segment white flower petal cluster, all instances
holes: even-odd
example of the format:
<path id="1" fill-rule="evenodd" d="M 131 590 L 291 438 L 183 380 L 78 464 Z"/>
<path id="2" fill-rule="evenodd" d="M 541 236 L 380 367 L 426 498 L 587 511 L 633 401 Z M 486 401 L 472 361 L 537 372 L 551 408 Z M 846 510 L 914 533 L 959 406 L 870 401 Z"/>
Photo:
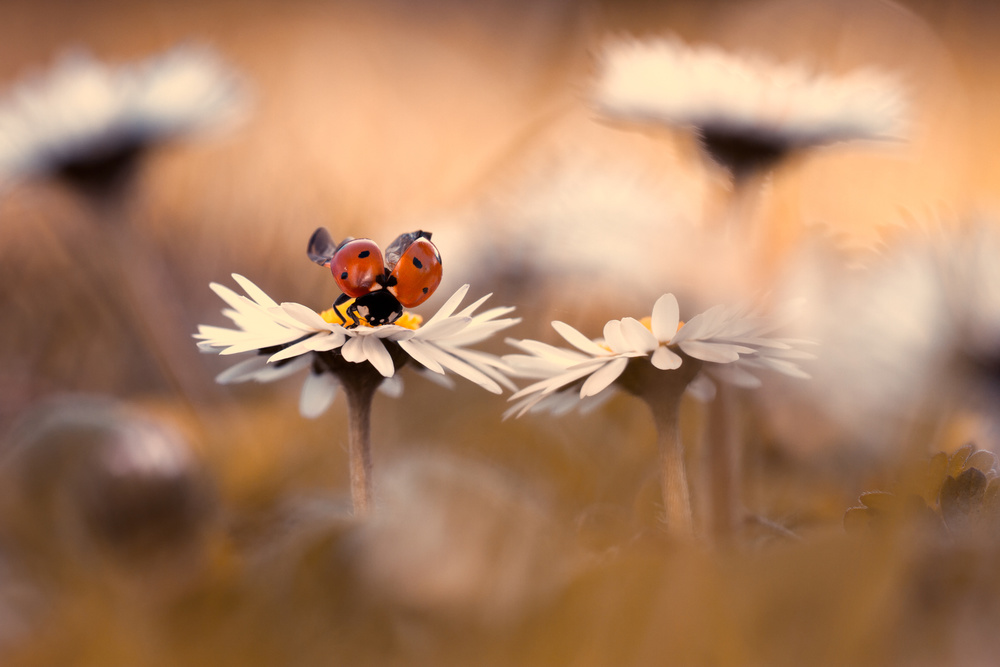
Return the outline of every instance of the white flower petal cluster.
<path id="1" fill-rule="evenodd" d="M 306 368 L 311 369 L 303 388 L 299 411 L 305 416 L 312 417 L 322 413 L 334 400 L 340 381 L 321 364 L 314 363 L 316 354 L 336 350 L 343 360 L 355 364 L 369 363 L 388 381 L 379 386 L 383 392 L 398 396 L 401 390 L 387 342 L 394 343 L 431 373 L 443 376 L 449 371 L 473 382 L 493 393 L 501 393 L 503 388 L 516 389 L 506 375 L 511 371 L 498 356 L 468 348 L 521 321 L 515 318 L 502 318 L 514 309 L 503 306 L 474 313 L 491 295 L 487 295 L 456 313 L 470 286 L 460 287 L 429 320 L 415 330 L 393 324 L 371 327 L 362 326 L 351 328 L 326 322 L 321 315 L 301 304 L 276 302 L 244 276 L 232 275 L 245 292 L 245 296 L 215 282 L 210 287 L 230 306 L 222 311 L 237 328 L 201 325 L 195 337 L 201 350 L 226 355 L 255 351 L 257 355 L 223 371 L 216 379 L 222 384 L 252 380 L 266 382 L 283 378 Z"/>
<path id="2" fill-rule="evenodd" d="M 241 80 L 213 53 L 205 47 L 183 46 L 131 66 L 110 67 L 82 53 L 75 53 L 58 62 L 51 70 L 17 84 L 0 101 L 0 183 L 56 171 L 66 164 L 104 158 L 235 118 L 245 108 L 246 96 Z"/>
<path id="3" fill-rule="evenodd" d="M 711 47 L 692 48 L 671 37 L 644 41 L 623 41 L 612 44 L 603 52 L 601 72 L 593 94 L 594 105 L 606 116 L 628 122 L 663 124 L 715 131 L 731 136 L 749 136 L 795 149 L 847 140 L 897 139 L 904 133 L 906 104 L 897 83 L 875 71 L 858 71 L 839 77 L 819 75 L 795 64 L 780 65 L 733 55 Z"/>
<path id="4" fill-rule="evenodd" d="M 677 299 L 671 294 L 663 294 L 654 305 L 649 327 L 631 317 L 606 322 L 601 340 L 593 340 L 567 324 L 555 320 L 553 327 L 573 348 L 562 348 L 531 340 L 507 341 L 528 354 L 506 354 L 503 358 L 518 376 L 539 380 L 512 395 L 510 400 L 517 401 L 504 416 L 522 415 L 530 411 L 566 412 L 582 401 L 581 407 L 590 407 L 612 395 L 609 389 L 625 370 L 632 358 L 647 358 L 656 369 L 668 372 L 679 368 L 684 361 L 678 351 L 706 363 L 703 369 L 722 380 L 744 387 L 759 387 L 760 379 L 750 370 L 769 369 L 796 377 L 809 378 L 794 361 L 813 356 L 795 348 L 802 342 L 770 336 L 778 324 L 743 307 L 716 306 L 681 324 Z M 688 388 L 702 398 L 709 398 L 714 388 L 702 375 Z"/>

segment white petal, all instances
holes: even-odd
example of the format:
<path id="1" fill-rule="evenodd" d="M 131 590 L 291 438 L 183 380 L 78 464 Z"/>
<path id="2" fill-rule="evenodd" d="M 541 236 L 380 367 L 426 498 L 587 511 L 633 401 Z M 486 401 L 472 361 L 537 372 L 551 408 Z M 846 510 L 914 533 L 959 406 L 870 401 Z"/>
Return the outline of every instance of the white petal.
<path id="1" fill-rule="evenodd" d="M 569 325 L 559 321 L 552 321 L 553 328 L 569 343 L 586 354 L 593 356 L 605 356 L 610 354 L 610 352 L 574 328 Z"/>
<path id="2" fill-rule="evenodd" d="M 633 351 L 628 344 L 622 332 L 622 323 L 618 320 L 612 320 L 606 323 L 603 330 L 605 342 L 611 349 L 614 353 L 621 353 Z"/>
<path id="3" fill-rule="evenodd" d="M 658 341 L 651 331 L 645 327 L 642 323 L 635 319 L 630 317 L 626 317 L 621 320 L 621 330 L 627 342 L 632 350 L 648 353 L 656 349 L 658 345 Z"/>
<path id="4" fill-rule="evenodd" d="M 310 419 L 315 418 L 325 412 L 335 399 L 338 387 L 338 383 L 332 374 L 310 372 L 305 380 L 300 397 L 299 410 L 302 416 Z"/>
<path id="5" fill-rule="evenodd" d="M 353 363 L 361 363 L 367 360 L 363 348 L 362 337 L 356 336 L 350 336 L 341 348 L 341 354 L 346 361 Z"/>
<path id="6" fill-rule="evenodd" d="M 258 304 L 264 307 L 274 307 L 278 305 L 274 300 L 270 298 L 267 294 L 248 279 L 239 274 L 233 273 L 232 276 L 236 281 L 244 290 L 246 294 L 250 297 Z"/>
<path id="7" fill-rule="evenodd" d="M 726 364 L 728 365 L 713 368 L 713 375 L 721 380 L 738 387 L 752 389 L 760 387 L 763 384 L 759 378 L 743 368 L 738 364 Z"/>
<path id="8" fill-rule="evenodd" d="M 652 311 L 651 324 L 653 334 L 658 341 L 669 342 L 677 332 L 680 321 L 679 314 L 679 306 L 675 295 L 667 293 L 661 296 L 655 303 Z"/>
<path id="9" fill-rule="evenodd" d="M 262 338 L 256 338 L 248 339 L 238 343 L 235 343 L 218 353 L 224 356 L 262 349 L 289 343 L 297 339 L 301 336 L 301 332 L 290 331 L 281 335 Z"/>
<path id="10" fill-rule="evenodd" d="M 242 310 L 243 304 L 241 300 L 241 296 L 234 291 L 227 287 L 218 283 L 212 282 L 209 285 L 210 289 L 214 292 L 235 310 L 238 311 Z"/>
<path id="11" fill-rule="evenodd" d="M 438 374 L 445 374 L 444 369 L 436 360 L 428 349 L 430 345 L 418 339 L 410 339 L 399 343 L 400 347 L 416 361 L 428 369 Z"/>
<path id="12" fill-rule="evenodd" d="M 435 346 L 429 344 L 426 348 L 427 352 L 435 358 L 441 366 L 475 383 L 493 393 L 500 394 L 503 390 L 497 383 L 479 369 Z"/>
<path id="13" fill-rule="evenodd" d="M 456 334 L 466 328 L 472 320 L 468 317 L 458 317 L 456 316 L 434 322 L 417 330 L 414 337 L 419 339 L 428 340 L 432 340 L 444 338 Z"/>
<path id="14" fill-rule="evenodd" d="M 628 358 L 615 358 L 610 362 L 601 367 L 595 372 L 584 382 L 579 395 L 582 398 L 596 395 L 605 389 L 615 381 L 624 371 L 628 363 Z"/>
<path id="15" fill-rule="evenodd" d="M 461 317 L 471 317 L 473 312 L 488 299 L 492 296 L 492 292 L 482 297 L 455 315 Z"/>
<path id="16" fill-rule="evenodd" d="M 365 356 L 372 365 L 385 377 L 392 377 L 394 373 L 394 366 L 390 355 L 379 337 L 373 336 L 366 336 L 361 338 L 363 351 Z"/>
<path id="17" fill-rule="evenodd" d="M 726 317 L 726 307 L 722 305 L 717 305 L 693 317 L 670 338 L 672 343 L 678 343 L 686 340 L 699 339 L 717 334 L 720 327 L 720 322 Z"/>
<path id="18" fill-rule="evenodd" d="M 514 372 L 499 356 L 475 350 L 452 348 L 445 348 L 452 354 L 473 366 L 502 386 L 513 392 L 518 389 L 507 376 Z"/>
<path id="19" fill-rule="evenodd" d="M 577 351 L 553 346 L 542 342 L 529 339 L 519 340 L 508 338 L 505 342 L 524 351 L 567 367 L 594 358 Z M 608 355 L 608 351 L 601 348 L 604 357 Z"/>
<path id="20" fill-rule="evenodd" d="M 404 392 L 404 384 L 400 376 L 397 374 L 392 377 L 386 378 L 380 385 L 378 391 L 383 394 L 391 398 L 398 398 L 402 396 Z"/>
<path id="21" fill-rule="evenodd" d="M 267 365 L 267 359 L 260 355 L 256 355 L 232 366 L 223 371 L 216 376 L 215 381 L 219 384 L 226 384 L 237 383 L 252 379 L 253 375 L 261 370 Z"/>
<path id="22" fill-rule="evenodd" d="M 445 303 L 426 323 L 424 326 L 428 326 L 434 322 L 450 317 L 459 304 L 464 298 L 468 291 L 470 286 L 467 284 L 459 288 Z"/>
<path id="23" fill-rule="evenodd" d="M 739 351 L 740 347 L 732 345 L 706 342 L 707 341 L 690 340 L 679 343 L 679 347 L 687 354 L 692 357 L 708 362 L 717 363 L 730 363 L 739 360 L 740 356 Z"/>
<path id="24" fill-rule="evenodd" d="M 672 370 L 678 368 L 682 365 L 682 358 L 672 350 L 665 346 L 660 346 L 652 353 L 651 362 L 653 366 L 661 370 Z"/>
<path id="25" fill-rule="evenodd" d="M 709 379 L 705 373 L 699 373 L 693 381 L 686 387 L 686 392 L 698 400 L 704 402 L 708 402 L 714 399 L 716 392 L 716 388 L 713 382 Z"/>
<path id="26" fill-rule="evenodd" d="M 312 340 L 318 337 L 325 338 L 327 337 L 313 335 L 308 338 L 280 350 L 269 357 L 268 361 L 272 363 L 287 359 L 314 351 L 316 343 Z"/>
<path id="27" fill-rule="evenodd" d="M 461 345 L 463 346 L 477 344 L 491 337 L 498 332 L 517 324 L 522 320 L 518 318 L 504 319 L 491 321 L 477 322 L 474 317 L 472 322 L 463 330 L 442 340 L 450 345 Z"/>
<path id="28" fill-rule="evenodd" d="M 280 305 L 281 310 L 297 321 L 315 330 L 329 330 L 331 325 L 324 320 L 320 315 L 311 309 L 303 305 L 292 302 L 285 302 Z"/>
<path id="29" fill-rule="evenodd" d="M 372 329 L 364 331 L 361 335 L 367 335 L 389 340 L 396 341 L 406 340 L 412 338 L 417 332 L 411 329 L 394 325 L 383 325 Z"/>
<path id="30" fill-rule="evenodd" d="M 608 362 L 612 358 L 603 358 L 582 363 L 550 378 L 545 379 L 528 386 L 513 394 L 510 398 L 515 399 L 537 392 L 548 394 L 553 392 L 594 372 Z"/>
<path id="31" fill-rule="evenodd" d="M 810 379 L 811 375 L 803 370 L 797 365 L 791 362 L 780 359 L 774 359 L 765 357 L 761 357 L 757 360 L 761 364 L 776 371 L 789 376 L 804 379 Z"/>
<path id="32" fill-rule="evenodd" d="M 284 363 L 269 363 L 251 378 L 258 382 L 264 383 L 271 382 L 285 378 L 311 366 L 313 359 L 312 355 L 303 355 Z"/>

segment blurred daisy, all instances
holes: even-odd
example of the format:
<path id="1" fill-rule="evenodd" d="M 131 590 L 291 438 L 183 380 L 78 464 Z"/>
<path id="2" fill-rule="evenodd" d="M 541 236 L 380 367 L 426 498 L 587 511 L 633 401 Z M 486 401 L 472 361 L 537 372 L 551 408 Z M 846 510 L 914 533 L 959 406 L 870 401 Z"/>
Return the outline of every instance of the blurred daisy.
<path id="1" fill-rule="evenodd" d="M 708 376 L 742 387 L 755 388 L 762 382 L 754 372 L 769 369 L 794 377 L 809 378 L 795 361 L 813 357 L 795 346 L 802 342 L 770 336 L 778 325 L 768 318 L 749 311 L 746 307 L 716 306 L 684 323 L 680 321 L 678 302 L 672 294 L 665 294 L 655 302 L 651 317 L 641 321 L 630 317 L 609 321 L 604 327 L 604 339 L 593 340 L 563 322 L 555 321 L 552 326 L 573 348 L 562 348 L 531 340 L 508 341 L 528 354 L 505 355 L 504 360 L 517 376 L 538 379 L 535 383 L 513 394 L 510 400 L 517 401 L 505 416 L 521 416 L 528 412 L 547 410 L 560 412 L 578 403 L 585 409 L 589 403 L 606 399 L 612 392 L 616 382 L 631 390 L 633 379 L 628 367 L 649 366 L 663 372 L 677 371 L 686 363 L 705 373 L 693 373 L 685 388 L 700 399 L 709 400 L 714 394 L 714 384 Z"/>
<path id="2" fill-rule="evenodd" d="M 697 133 L 706 152 L 737 179 L 773 167 L 792 151 L 849 140 L 881 140 L 899 138 L 904 130 L 904 101 L 897 84 L 882 75 L 871 71 L 857 71 L 841 77 L 818 75 L 798 65 L 779 65 L 732 55 L 711 47 L 691 48 L 675 39 L 665 38 L 657 40 L 617 42 L 604 51 L 601 68 L 592 99 L 599 112 L 611 119 L 631 123 L 686 127 Z"/>
<path id="3" fill-rule="evenodd" d="M 683 448 L 679 432 L 679 412 L 682 395 L 689 390 L 704 398 L 714 394 L 714 386 L 707 374 L 738 386 L 757 387 L 761 381 L 753 371 L 769 369 L 799 377 L 807 377 L 795 361 L 812 356 L 796 348 L 797 341 L 772 336 L 779 323 L 742 307 L 715 306 L 685 323 L 680 321 L 678 301 L 672 294 L 664 294 L 655 302 L 651 316 L 642 321 L 630 318 L 609 321 L 604 327 L 604 338 L 593 340 L 565 323 L 555 321 L 552 326 L 573 348 L 556 347 L 534 340 L 508 341 L 528 354 L 505 355 L 504 359 L 517 375 L 538 380 L 510 397 L 515 403 L 504 417 L 539 410 L 566 411 L 578 402 L 594 404 L 608 398 L 616 385 L 642 398 L 651 409 L 657 428 L 666 526 L 672 533 L 689 538 L 694 533 Z"/>
<path id="4" fill-rule="evenodd" d="M 48 72 L 18 83 L 0 102 L 0 184 L 6 185 L 31 176 L 54 175 L 86 191 L 101 191 L 127 180 L 142 153 L 154 144 L 231 119 L 244 107 L 245 95 L 239 78 L 209 49 L 185 45 L 131 66 L 111 67 L 80 52 L 64 58 Z"/>

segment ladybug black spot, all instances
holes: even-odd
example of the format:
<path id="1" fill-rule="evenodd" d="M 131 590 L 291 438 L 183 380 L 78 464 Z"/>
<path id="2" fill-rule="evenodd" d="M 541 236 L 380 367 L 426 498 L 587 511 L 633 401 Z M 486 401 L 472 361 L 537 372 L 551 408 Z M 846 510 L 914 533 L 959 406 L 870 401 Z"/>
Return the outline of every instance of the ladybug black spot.
<path id="1" fill-rule="evenodd" d="M 424 287 L 423 286 L 422 291 L 424 294 L 428 293 L 429 289 L 428 287 Z"/>
<path id="2" fill-rule="evenodd" d="M 358 255 L 358 258 L 365 258 L 369 256 L 371 251 L 367 250 L 363 250 L 365 251 L 361 251 Z"/>
<path id="3" fill-rule="evenodd" d="M 412 261 L 414 266 L 419 269 L 423 268 L 423 266 L 419 259 L 417 257 L 413 257 Z"/>
<path id="4" fill-rule="evenodd" d="M 346 280 L 348 277 L 348 272 L 344 271 L 345 272 L 342 272 L 340 277 L 341 277 L 342 280 Z"/>

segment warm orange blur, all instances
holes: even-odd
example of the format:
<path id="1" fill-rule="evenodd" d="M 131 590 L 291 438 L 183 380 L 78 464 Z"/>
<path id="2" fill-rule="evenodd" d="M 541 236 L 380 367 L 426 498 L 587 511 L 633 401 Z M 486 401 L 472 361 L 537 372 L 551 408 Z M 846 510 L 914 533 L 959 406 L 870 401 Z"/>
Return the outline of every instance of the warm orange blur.
<path id="1" fill-rule="evenodd" d="M 298 416 L 299 380 L 219 387 L 212 380 L 228 363 L 198 351 L 190 337 L 199 323 L 221 324 L 220 303 L 207 284 L 243 273 L 279 301 L 297 301 L 321 312 L 339 294 L 329 273 L 306 258 L 305 245 L 316 226 L 386 244 L 403 230 L 430 229 L 443 257 L 444 284 L 420 311 L 427 317 L 464 282 L 525 319 L 510 335 L 559 342 L 548 322 L 559 318 L 595 335 L 607 319 L 645 315 L 654 298 L 667 291 L 689 298 L 685 319 L 719 298 L 813 296 L 811 325 L 852 327 L 856 300 L 871 292 L 853 273 L 856 264 L 888 262 L 905 250 L 1000 220 L 1000 44 L 1000 6 L 984 0 L 800 0 L 645 2 L 530 1 L 149 2 L 6 0 L 0 7 L 0 90 L 50 66 L 61 53 L 80 47 L 111 63 L 140 59 L 186 40 L 208 44 L 248 80 L 253 105 L 243 124 L 157 149 L 145 165 L 135 209 L 135 260 L 157 277 L 153 291 L 122 289 L 122 267 L 94 228 L 93 212 L 59 186 L 41 178 L 0 194 L 0 444 L 0 663 L 7 665 L 621 665 L 988 664 L 1000 647 L 992 630 L 1000 619 L 999 530 L 967 540 L 935 541 L 901 520 L 877 535 L 846 536 L 841 521 L 861 492 L 889 488 L 911 465 L 974 440 L 981 449 L 997 448 L 996 388 L 969 370 L 960 343 L 936 359 L 938 335 L 905 305 L 916 279 L 901 273 L 902 295 L 889 291 L 870 310 L 889 319 L 871 338 L 903 332 L 912 358 L 858 360 L 857 348 L 821 342 L 814 379 L 767 382 L 746 404 L 745 498 L 748 514 L 739 549 L 673 543 L 660 533 L 653 425 L 640 402 L 621 395 L 590 415 L 500 421 L 506 399 L 474 389 L 448 390 L 404 370 L 405 395 L 376 398 L 372 439 L 383 513 L 365 525 L 349 519 L 344 398 L 317 421 Z M 708 256 L 714 245 L 687 248 L 677 225 L 707 225 L 724 212 L 729 183 L 682 131 L 628 131 L 598 120 L 584 100 L 596 50 L 608 36 L 666 34 L 837 73 L 874 66 L 899 77 L 911 97 L 911 135 L 902 143 L 829 146 L 795 157 L 763 182 L 752 215 L 765 244 L 749 257 Z M 136 415 L 162 425 L 194 471 L 161 497 L 103 482 L 120 426 Z M 629 185 L 613 203 L 662 205 L 666 222 L 652 230 L 613 212 L 591 246 L 571 240 L 577 207 L 618 178 Z M 150 557 L 93 534 L 142 524 L 143 505 L 182 504 L 183 533 Z M 107 429 L 95 427 L 93 456 L 73 450 L 73 428 L 42 437 L 24 426 L 94 409 L 81 395 L 116 401 Z M 700 473 L 705 411 L 692 401 L 683 413 L 693 477 Z M 881 366 L 922 371 L 886 384 Z M 634 273 L 607 271 L 605 261 L 633 258 Z M 28 455 L 9 453 L 29 443 L 54 449 Z"/>

